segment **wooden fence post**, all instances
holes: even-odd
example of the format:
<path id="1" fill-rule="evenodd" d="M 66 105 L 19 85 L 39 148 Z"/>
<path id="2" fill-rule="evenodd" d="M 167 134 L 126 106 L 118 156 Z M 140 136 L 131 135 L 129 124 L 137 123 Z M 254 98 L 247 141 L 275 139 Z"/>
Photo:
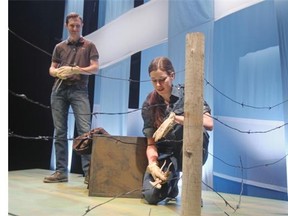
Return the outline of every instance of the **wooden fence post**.
<path id="1" fill-rule="evenodd" d="M 184 113 L 185 111 L 183 142 L 183 163 L 182 194 L 182 203 L 181 216 L 197 216 L 201 215 L 201 204 L 202 170 L 202 155 L 203 147 L 202 143 L 203 139 L 203 91 L 204 57 L 204 34 L 196 32 L 198 33 L 190 33 L 186 35 L 186 54 L 185 77 L 185 96 Z"/>

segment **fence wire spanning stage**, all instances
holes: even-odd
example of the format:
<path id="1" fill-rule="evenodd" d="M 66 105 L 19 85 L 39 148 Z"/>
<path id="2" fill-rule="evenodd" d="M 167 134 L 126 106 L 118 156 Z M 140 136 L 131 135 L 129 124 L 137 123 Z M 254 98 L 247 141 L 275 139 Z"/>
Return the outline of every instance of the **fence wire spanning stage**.
<path id="1" fill-rule="evenodd" d="M 248 170 L 260 168 L 266 168 L 269 166 L 273 166 L 279 163 L 287 158 L 287 154 L 283 154 L 283 157 L 281 157 L 272 162 L 260 164 L 248 167 L 243 165 L 241 157 L 240 158 L 240 165 L 236 164 L 232 164 L 225 161 L 225 158 L 222 158 L 209 152 L 208 153 L 211 157 L 224 165 L 234 169 L 240 170 L 242 178 L 241 181 L 241 188 L 239 192 L 239 197 L 238 204 L 235 206 L 231 205 L 223 196 L 212 187 L 203 181 L 202 180 L 202 184 L 209 188 L 217 194 L 234 213 L 240 208 L 241 202 L 241 196 L 243 195 L 244 179 L 243 174 L 244 170 Z M 236 104 L 242 107 L 245 107 L 253 109 L 271 110 L 288 102 L 288 99 L 273 105 L 267 106 L 255 106 L 237 101 L 223 93 L 221 91 L 205 78 L 204 77 L 205 85 L 213 89 L 214 92 Z M 230 125 L 220 118 L 215 116 L 210 116 L 217 122 L 224 127 L 228 128 L 238 133 L 249 134 L 263 134 L 271 132 L 287 126 L 288 124 L 287 122 L 281 125 L 265 130 L 253 131 L 240 129 L 236 127 Z M 9 138 L 14 138 L 30 140 L 42 140 L 50 142 L 56 138 L 53 136 L 42 135 L 32 136 L 25 136 L 25 134 L 20 134 L 14 133 L 13 128 L 9 128 Z M 28 96 L 20 92 L 15 92 L 11 89 L 9 89 L 9 94 L 14 97 L 17 97 L 23 99 L 23 103 L 27 102 L 32 103 L 44 109 L 51 109 L 51 107 L 40 102 L 34 100 Z M 135 112 L 141 112 L 142 108 L 138 108 L 125 112 L 119 112 L 111 113 L 107 112 L 79 113 L 82 115 L 91 115 L 91 117 L 97 117 L 97 115 L 128 115 Z M 116 195 L 112 198 L 100 204 L 96 205 L 92 207 L 88 207 L 83 215 L 85 215 L 94 209 L 100 206 L 112 201 L 117 198 L 136 191 L 142 191 L 142 188 L 136 188 L 131 191 Z M 9 31 L 16 37 L 37 49 L 51 57 L 51 54 L 32 44 L 26 41 L 22 38 L 12 31 Z M 116 144 L 131 145 L 136 145 L 136 143 L 126 143 L 120 140 L 116 139 L 111 136 L 108 138 L 114 139 Z M 150 82 L 150 80 L 145 80 L 139 81 L 128 79 L 118 79 L 127 82 Z M 98 76 L 105 79 L 117 79 L 119 78 L 110 77 L 96 74 L 95 76 Z M 185 70 L 175 72 L 177 73 L 181 73 L 185 72 Z M 69 137 L 68 140 L 74 140 L 74 137 Z M 156 106 L 163 106 L 163 104 L 157 104 Z M 224 212 L 225 215 L 230 215 L 226 212 Z M 69 114 L 74 114 L 73 112 L 69 112 Z M 169 140 L 165 140 L 165 142 L 169 142 Z"/>

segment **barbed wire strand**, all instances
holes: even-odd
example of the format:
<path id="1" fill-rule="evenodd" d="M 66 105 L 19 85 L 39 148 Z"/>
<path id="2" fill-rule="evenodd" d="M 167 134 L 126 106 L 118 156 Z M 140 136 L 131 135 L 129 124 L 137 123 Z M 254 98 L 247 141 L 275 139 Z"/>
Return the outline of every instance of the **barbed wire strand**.
<path id="1" fill-rule="evenodd" d="M 216 117 L 211 116 L 213 115 L 207 115 L 212 118 L 221 124 L 231 129 L 239 132 L 242 133 L 252 134 L 257 133 L 268 133 L 275 130 L 279 129 L 287 125 L 288 125 L 288 123 L 284 123 L 284 124 L 264 131 L 254 131 L 248 130 L 246 131 L 238 129 L 227 124 L 222 121 L 221 121 Z M 143 109 L 148 109 L 155 106 L 166 106 L 166 104 L 162 103 L 164 104 L 159 104 L 151 105 L 147 107 L 140 108 L 131 110 L 126 112 L 114 112 L 116 113 L 103 112 L 83 113 L 76 113 L 79 115 L 90 115 L 96 117 L 94 116 L 101 115 L 117 115 L 128 114 L 140 111 Z M 26 95 L 22 94 L 18 94 L 10 90 L 8 91 L 13 95 L 17 97 L 19 97 L 32 103 L 40 106 L 44 108 L 51 109 L 51 107 L 49 106 L 44 105 L 40 103 L 28 98 Z M 75 114 L 75 112 L 67 112 L 70 114 Z"/>
<path id="2" fill-rule="evenodd" d="M 240 105 L 242 107 L 246 107 L 256 109 L 266 109 L 270 110 L 287 102 L 288 102 L 288 99 L 285 100 L 281 102 L 271 106 L 255 106 L 246 104 L 242 102 L 242 103 L 239 102 L 235 100 L 223 93 L 214 86 L 205 78 L 204 79 L 207 85 L 210 85 L 213 89 L 224 97 L 228 99 L 236 104 Z"/>

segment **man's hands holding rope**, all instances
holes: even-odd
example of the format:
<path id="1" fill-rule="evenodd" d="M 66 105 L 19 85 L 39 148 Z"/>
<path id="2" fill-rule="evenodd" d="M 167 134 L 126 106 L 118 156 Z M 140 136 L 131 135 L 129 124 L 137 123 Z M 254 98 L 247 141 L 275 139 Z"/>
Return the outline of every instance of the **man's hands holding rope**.
<path id="1" fill-rule="evenodd" d="M 54 70 L 56 77 L 57 77 L 60 79 L 66 80 L 65 79 L 73 77 L 75 75 L 80 73 L 81 69 L 80 67 L 76 66 L 63 66 Z"/>

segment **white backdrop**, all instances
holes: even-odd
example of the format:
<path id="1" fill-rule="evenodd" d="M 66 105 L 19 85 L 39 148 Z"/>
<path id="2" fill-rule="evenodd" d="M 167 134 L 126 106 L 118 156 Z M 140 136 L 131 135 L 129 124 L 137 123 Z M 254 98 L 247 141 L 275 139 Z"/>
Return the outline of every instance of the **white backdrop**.
<path id="1" fill-rule="evenodd" d="M 131 10 L 92 33 L 86 36 L 85 37 L 97 44 L 97 48 L 101 54 L 99 59 L 100 63 L 100 68 L 104 68 L 126 58 L 139 51 L 141 51 L 167 41 L 168 37 L 168 18 L 169 0 L 151 0 L 143 5 Z M 221 18 L 244 8 L 260 2 L 261 0 L 235 0 L 231 1 L 223 0 L 214 0 L 214 8 L 215 20 Z"/>

